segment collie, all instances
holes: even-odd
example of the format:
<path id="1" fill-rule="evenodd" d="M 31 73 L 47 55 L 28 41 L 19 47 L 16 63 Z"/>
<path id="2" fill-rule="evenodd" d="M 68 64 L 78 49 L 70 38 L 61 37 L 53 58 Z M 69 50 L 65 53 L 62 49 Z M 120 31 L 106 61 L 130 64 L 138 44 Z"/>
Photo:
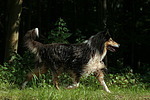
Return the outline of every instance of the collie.
<path id="1" fill-rule="evenodd" d="M 50 69 L 52 73 L 52 78 L 54 86 L 58 89 L 59 89 L 58 82 L 58 76 L 64 72 L 68 72 L 71 77 L 73 81 L 72 85 L 67 86 L 67 89 L 77 88 L 79 85 L 80 77 L 86 75 L 90 75 L 92 72 L 104 88 L 105 91 L 110 92 L 110 91 L 105 83 L 104 79 L 104 75 L 101 69 L 106 68 L 106 67 L 102 60 L 103 60 L 107 52 L 107 50 L 114 51 L 115 51 L 114 47 L 119 47 L 119 44 L 114 41 L 113 41 L 108 32 L 109 31 L 100 32 L 93 36 L 92 36 L 87 40 L 83 43 L 79 44 L 63 44 L 57 43 L 47 44 L 43 44 L 35 40 L 39 35 L 38 28 L 34 28 L 36 29 L 29 30 L 26 34 L 24 38 L 25 42 L 25 46 L 33 53 L 35 54 L 36 61 L 35 68 L 33 71 L 27 74 L 27 77 L 23 84 L 21 88 L 24 88 L 28 82 L 32 79 L 34 75 L 39 76 L 39 74 L 43 74 L 47 72 L 49 68 Z"/>

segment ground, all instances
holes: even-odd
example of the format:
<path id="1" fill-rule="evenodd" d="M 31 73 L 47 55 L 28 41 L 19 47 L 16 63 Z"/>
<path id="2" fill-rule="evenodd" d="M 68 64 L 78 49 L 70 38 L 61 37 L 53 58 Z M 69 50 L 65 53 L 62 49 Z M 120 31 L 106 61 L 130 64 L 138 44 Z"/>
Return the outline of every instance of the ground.
<path id="1" fill-rule="evenodd" d="M 22 90 L 19 89 L 18 86 L 7 84 L 0 84 L 0 100 L 150 100 L 150 89 L 146 89 L 135 87 L 137 88 L 126 88 L 112 87 L 114 86 L 109 87 L 112 93 L 108 93 L 103 90 L 102 87 L 98 87 L 100 88 L 89 86 L 87 87 L 83 85 L 80 85 L 80 87 L 76 89 L 67 90 L 62 87 L 61 88 L 60 90 L 56 90 L 55 88 L 51 86 L 37 87 L 27 87 L 26 89 Z"/>

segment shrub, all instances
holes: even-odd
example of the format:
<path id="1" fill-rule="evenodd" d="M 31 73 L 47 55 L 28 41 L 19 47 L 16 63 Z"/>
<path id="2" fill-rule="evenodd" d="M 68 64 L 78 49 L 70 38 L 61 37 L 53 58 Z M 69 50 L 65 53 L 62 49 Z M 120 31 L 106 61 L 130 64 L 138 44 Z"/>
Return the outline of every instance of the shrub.
<path id="1" fill-rule="evenodd" d="M 59 18 L 57 22 L 55 24 L 55 28 L 48 33 L 48 41 L 49 39 L 48 43 L 52 43 L 50 42 L 57 43 L 68 43 L 67 37 L 68 38 L 73 34 L 69 33 L 68 27 L 67 29 L 66 22 L 61 18 Z"/>
<path id="2" fill-rule="evenodd" d="M 19 54 L 15 53 L 11 56 L 13 56 L 13 61 L 9 62 L 10 63 L 5 63 L 2 65 L 0 65 L 0 81 L 13 83 L 17 83 L 18 84 L 23 81 L 24 77 L 24 76 L 26 73 L 30 68 L 31 67 L 33 66 L 33 60 L 30 58 L 33 58 L 33 55 L 28 52 L 25 52 L 22 58 Z"/>

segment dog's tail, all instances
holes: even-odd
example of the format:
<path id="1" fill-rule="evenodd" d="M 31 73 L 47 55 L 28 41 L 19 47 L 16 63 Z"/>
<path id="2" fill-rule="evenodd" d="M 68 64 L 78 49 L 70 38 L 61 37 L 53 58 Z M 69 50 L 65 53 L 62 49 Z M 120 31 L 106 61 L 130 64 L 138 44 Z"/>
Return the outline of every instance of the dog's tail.
<path id="1" fill-rule="evenodd" d="M 34 28 L 36 29 L 29 30 L 24 37 L 25 48 L 26 46 L 32 53 L 37 54 L 39 46 L 42 45 L 42 44 L 34 40 L 38 37 L 39 37 L 39 32 L 38 28 Z"/>

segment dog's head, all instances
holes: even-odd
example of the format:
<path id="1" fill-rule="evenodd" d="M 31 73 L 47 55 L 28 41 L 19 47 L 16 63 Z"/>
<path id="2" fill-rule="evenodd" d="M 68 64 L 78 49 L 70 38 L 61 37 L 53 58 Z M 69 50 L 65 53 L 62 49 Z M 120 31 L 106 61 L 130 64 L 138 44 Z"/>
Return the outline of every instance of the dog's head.
<path id="1" fill-rule="evenodd" d="M 106 48 L 112 52 L 116 51 L 115 50 L 115 48 L 119 48 L 119 46 L 121 45 L 116 42 L 111 38 L 109 40 L 105 42 Z"/>
<path id="2" fill-rule="evenodd" d="M 115 48 L 119 48 L 120 44 L 119 44 L 112 39 L 108 31 L 109 30 L 107 30 L 103 32 L 105 40 L 105 45 L 107 49 L 108 50 L 112 52 L 115 52 Z"/>
<path id="3" fill-rule="evenodd" d="M 114 52 L 116 47 L 117 49 L 120 45 L 112 39 L 110 35 L 108 30 L 106 30 L 101 32 L 100 32 L 95 35 L 91 36 L 89 39 L 84 42 L 85 43 L 86 43 L 92 48 L 97 49 L 101 52 L 99 53 L 103 53 L 104 48 L 108 48 L 106 49 L 109 50 L 113 52 Z"/>

